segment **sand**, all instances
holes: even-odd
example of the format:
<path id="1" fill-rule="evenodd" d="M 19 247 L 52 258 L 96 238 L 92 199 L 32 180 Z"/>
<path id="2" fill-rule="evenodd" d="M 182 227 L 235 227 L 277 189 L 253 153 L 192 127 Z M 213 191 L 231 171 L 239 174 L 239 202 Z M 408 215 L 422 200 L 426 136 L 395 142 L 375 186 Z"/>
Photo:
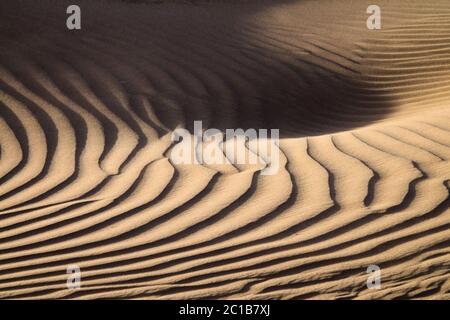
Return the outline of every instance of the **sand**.
<path id="1" fill-rule="evenodd" d="M 327 0 L 305 1 L 143 1 L 137 2 L 76 0 L 82 11 L 82 30 L 66 30 L 67 1 L 28 1 L 1 0 L 0 10 L 0 299 L 93 299 L 98 298 L 157 299 L 450 299 L 450 3 L 446 0 L 377 1 L 382 13 L 382 29 L 369 31 L 366 26 L 368 1 Z M 280 171 L 274 175 L 261 175 L 261 166 L 175 164 L 170 160 L 171 133 L 179 127 L 191 130 L 195 120 L 202 120 L 204 128 L 280 129 Z M 68 265 L 78 265 L 82 272 L 81 288 L 74 290 L 66 286 Z M 377 264 L 381 271 L 381 288 L 367 288 L 368 266 Z"/>

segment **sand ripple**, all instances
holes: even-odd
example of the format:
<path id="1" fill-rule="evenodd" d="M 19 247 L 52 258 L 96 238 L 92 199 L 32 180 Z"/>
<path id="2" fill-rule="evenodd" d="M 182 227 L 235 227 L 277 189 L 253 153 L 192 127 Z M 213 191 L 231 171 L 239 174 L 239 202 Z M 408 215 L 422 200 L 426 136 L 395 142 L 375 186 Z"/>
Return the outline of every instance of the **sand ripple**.
<path id="1" fill-rule="evenodd" d="M 365 1 L 301 1 L 236 4 L 178 4 L 140 5 L 78 1 L 82 7 L 83 29 L 74 33 L 65 29 L 65 2 L 43 1 L 18 4 L 13 0 L 0 3 L 0 298 L 146 298 L 151 299 L 210 298 L 287 299 L 326 298 L 450 298 L 450 228 L 450 4 L 446 1 L 378 1 L 383 13 L 383 30 L 370 31 L 365 28 L 366 10 Z M 169 136 L 176 127 L 192 129 L 193 120 L 202 120 L 207 128 L 280 128 L 281 170 L 276 176 L 260 175 L 261 167 L 174 165 L 167 155 L 173 145 Z M 66 266 L 78 264 L 82 271 L 82 288 L 75 291 L 66 289 Z M 382 268 L 382 290 L 368 290 L 366 268 L 373 263 Z"/>

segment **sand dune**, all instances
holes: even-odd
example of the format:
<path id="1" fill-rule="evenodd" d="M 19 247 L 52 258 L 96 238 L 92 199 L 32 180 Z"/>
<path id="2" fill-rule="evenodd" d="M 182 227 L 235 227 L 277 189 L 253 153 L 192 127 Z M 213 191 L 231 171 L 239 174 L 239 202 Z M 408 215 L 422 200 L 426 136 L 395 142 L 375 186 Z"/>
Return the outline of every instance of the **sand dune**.
<path id="1" fill-rule="evenodd" d="M 420 0 L 376 1 L 382 10 L 382 30 L 366 29 L 368 1 L 204 1 L 131 4 L 120 1 L 77 1 L 82 9 L 82 30 L 70 31 L 65 27 L 67 1 L 21 1 L 0 1 L 0 298 L 17 298 L 238 299 L 446 299 L 450 297 L 450 159 L 450 2 L 437 0 L 425 4 Z M 260 166 L 174 164 L 168 156 L 173 147 L 170 134 L 178 127 L 192 131 L 194 120 L 201 120 L 206 128 L 278 128 L 280 132 L 280 169 L 277 175 L 262 175 Z M 82 287 L 74 291 L 66 287 L 66 267 L 74 264 L 82 269 Z M 378 265 L 382 272 L 382 288 L 374 290 L 366 287 L 368 265 Z"/>

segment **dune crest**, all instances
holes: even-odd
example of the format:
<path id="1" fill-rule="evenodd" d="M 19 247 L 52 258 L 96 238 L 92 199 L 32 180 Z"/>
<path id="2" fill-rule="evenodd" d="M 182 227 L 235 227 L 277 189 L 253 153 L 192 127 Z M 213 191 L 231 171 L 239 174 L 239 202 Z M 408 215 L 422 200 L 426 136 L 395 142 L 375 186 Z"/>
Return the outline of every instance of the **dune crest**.
<path id="1" fill-rule="evenodd" d="M 67 1 L 7 1 L 0 1 L 0 298 L 29 298 L 224 299 L 339 299 L 450 298 L 450 211 L 449 207 L 450 163 L 450 4 L 444 0 L 423 4 L 420 0 L 377 1 L 383 12 L 382 30 L 367 30 L 366 1 L 236 1 L 150 4 L 77 0 L 82 10 L 82 30 L 68 31 L 65 25 Z M 262 165 L 217 164 L 174 164 L 168 156 L 174 145 L 170 134 L 179 127 L 191 131 L 197 119 L 207 128 L 280 129 L 280 157 L 277 175 L 261 175 Z M 374 264 L 382 268 L 382 288 L 375 290 L 366 287 L 367 267 Z M 82 287 L 71 291 L 66 285 L 68 265 L 78 265 L 82 271 Z"/>

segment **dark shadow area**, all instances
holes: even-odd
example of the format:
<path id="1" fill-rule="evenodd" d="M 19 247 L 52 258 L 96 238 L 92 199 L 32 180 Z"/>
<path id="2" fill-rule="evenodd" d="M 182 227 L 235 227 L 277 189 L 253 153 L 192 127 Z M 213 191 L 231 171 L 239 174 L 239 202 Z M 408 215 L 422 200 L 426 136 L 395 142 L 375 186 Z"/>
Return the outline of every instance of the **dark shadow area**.
<path id="1" fill-rule="evenodd" d="M 280 137 L 297 137 L 336 132 L 360 127 L 388 117 L 393 105 L 392 99 L 380 98 L 364 79 L 365 66 L 352 58 L 353 41 L 360 40 L 349 31 L 347 43 L 335 39 L 339 53 L 306 40 L 312 32 L 324 31 L 316 38 L 325 43 L 335 41 L 326 31 L 307 21 L 296 25 L 288 18 L 271 23 L 280 13 L 271 13 L 271 9 L 282 5 L 299 3 L 307 5 L 309 1 L 247 1 L 243 2 L 229 1 L 170 1 L 156 4 L 152 1 L 85 1 L 78 1 L 82 14 L 82 30 L 67 30 L 65 23 L 68 16 L 65 11 L 70 2 L 60 1 L 51 8 L 26 2 L 4 1 L 0 4 L 1 20 L 0 34 L 5 46 L 10 41 L 18 44 L 31 60 L 39 60 L 41 67 L 53 76 L 64 93 L 100 120 L 104 126 L 107 121 L 77 90 L 64 81 L 64 70 L 52 68 L 52 61 L 59 60 L 76 70 L 93 93 L 140 137 L 140 145 L 146 141 L 143 134 L 129 113 L 130 108 L 147 123 L 149 119 L 137 101 L 146 98 L 156 116 L 169 130 L 181 126 L 192 130 L 194 120 L 203 120 L 203 128 L 280 129 Z M 295 6 L 301 20 L 308 7 Z M 332 6 L 325 6 L 323 10 L 333 10 Z M 348 57 L 341 51 L 348 50 Z M 48 56 L 47 66 L 43 61 Z M 114 142 L 107 140 L 107 146 Z"/>

